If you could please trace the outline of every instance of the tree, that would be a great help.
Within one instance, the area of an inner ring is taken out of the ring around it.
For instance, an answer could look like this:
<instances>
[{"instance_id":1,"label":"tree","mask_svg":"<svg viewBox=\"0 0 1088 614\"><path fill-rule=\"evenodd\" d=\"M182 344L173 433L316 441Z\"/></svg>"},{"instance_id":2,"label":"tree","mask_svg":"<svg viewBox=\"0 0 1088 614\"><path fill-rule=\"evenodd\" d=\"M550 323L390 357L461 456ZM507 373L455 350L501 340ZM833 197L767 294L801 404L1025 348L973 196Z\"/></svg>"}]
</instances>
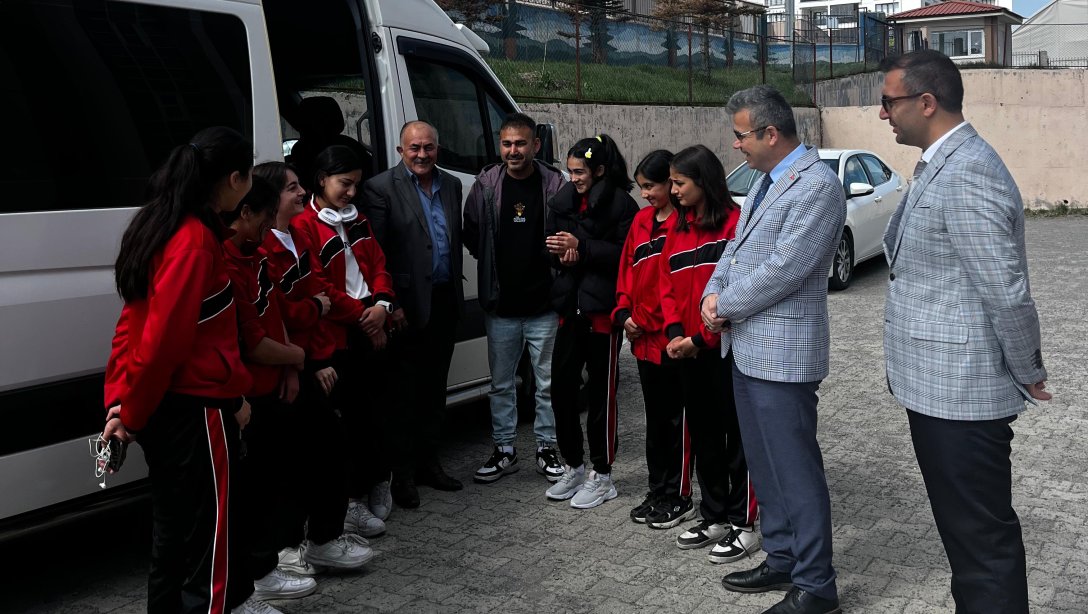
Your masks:
<instances>
[{"instance_id":1,"label":"tree","mask_svg":"<svg viewBox=\"0 0 1088 614\"><path fill-rule=\"evenodd\" d=\"M608 30L609 17L615 16L624 11L624 5L622 0L570 0L564 3L563 11L568 14L579 29L582 23L588 23L590 44L594 63L603 64L607 63L608 51L608 43L613 39Z\"/></svg>"},{"instance_id":2,"label":"tree","mask_svg":"<svg viewBox=\"0 0 1088 614\"><path fill-rule=\"evenodd\" d=\"M765 9L761 6L730 0L658 0L654 10L654 16L660 19L675 20L687 18L702 34L701 48L704 72L709 78L711 67L711 48L710 35L712 31L725 31L731 28L736 17L740 15L753 15L765 13ZM731 58L731 53L727 51L727 57Z\"/></svg>"},{"instance_id":3,"label":"tree","mask_svg":"<svg viewBox=\"0 0 1088 614\"><path fill-rule=\"evenodd\" d=\"M498 17L491 14L491 7L494 3L487 0L435 0L439 7L447 13L453 21L462 23L471 28L478 24L497 24Z\"/></svg>"},{"instance_id":4,"label":"tree","mask_svg":"<svg viewBox=\"0 0 1088 614\"><path fill-rule=\"evenodd\" d=\"M505 4L501 6L499 16L501 20L501 27L504 45L504 54L507 60L514 60L517 56L517 38L525 29L519 22L519 6L515 0L506 0Z\"/></svg>"}]
</instances>

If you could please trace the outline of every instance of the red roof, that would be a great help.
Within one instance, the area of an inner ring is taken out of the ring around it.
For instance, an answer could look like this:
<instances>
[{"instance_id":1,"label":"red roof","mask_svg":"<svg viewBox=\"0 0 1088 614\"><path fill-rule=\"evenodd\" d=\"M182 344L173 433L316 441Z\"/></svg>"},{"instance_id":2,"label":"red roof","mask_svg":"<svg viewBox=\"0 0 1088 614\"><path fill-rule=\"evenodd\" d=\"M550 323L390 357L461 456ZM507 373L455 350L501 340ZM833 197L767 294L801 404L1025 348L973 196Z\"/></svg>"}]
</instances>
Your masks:
<instances>
[{"instance_id":1,"label":"red roof","mask_svg":"<svg viewBox=\"0 0 1088 614\"><path fill-rule=\"evenodd\" d=\"M924 7L887 16L887 19L892 20L926 18L988 13L1006 13L1011 16L1023 18L1002 7L992 4L986 4L964 0L949 0Z\"/></svg>"}]
</instances>

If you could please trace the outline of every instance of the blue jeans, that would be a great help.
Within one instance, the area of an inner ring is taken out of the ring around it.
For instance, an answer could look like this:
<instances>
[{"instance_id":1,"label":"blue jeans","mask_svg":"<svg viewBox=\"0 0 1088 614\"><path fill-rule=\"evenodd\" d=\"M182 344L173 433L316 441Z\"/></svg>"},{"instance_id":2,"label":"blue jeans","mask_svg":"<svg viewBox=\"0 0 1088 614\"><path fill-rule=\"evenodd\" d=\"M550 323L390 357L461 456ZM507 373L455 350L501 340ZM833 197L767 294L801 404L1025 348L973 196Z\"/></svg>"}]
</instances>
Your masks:
<instances>
[{"instance_id":1,"label":"blue jeans","mask_svg":"<svg viewBox=\"0 0 1088 614\"><path fill-rule=\"evenodd\" d=\"M536 408L534 432L538 444L554 445L556 441L554 417L551 400L551 378L553 347L558 324L557 314L550 311L537 316L508 318L485 314L485 325L488 342L488 357L492 380L489 395L492 422L493 438L496 445L514 445L518 418L516 399L516 371L525 347L529 348L530 361L535 377L535 400Z\"/></svg>"}]
</instances>

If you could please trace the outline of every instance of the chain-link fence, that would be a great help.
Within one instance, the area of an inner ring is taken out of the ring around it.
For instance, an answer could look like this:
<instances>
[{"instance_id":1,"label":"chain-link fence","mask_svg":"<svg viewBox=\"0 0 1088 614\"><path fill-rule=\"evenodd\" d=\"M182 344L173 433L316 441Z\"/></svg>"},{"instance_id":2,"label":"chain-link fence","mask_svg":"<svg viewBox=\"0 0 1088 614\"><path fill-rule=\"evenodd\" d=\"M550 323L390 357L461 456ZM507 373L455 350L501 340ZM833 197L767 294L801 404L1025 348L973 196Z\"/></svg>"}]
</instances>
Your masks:
<instances>
[{"instance_id":1,"label":"chain-link fence","mask_svg":"<svg viewBox=\"0 0 1088 614\"><path fill-rule=\"evenodd\" d=\"M1015 67L1062 68L1088 68L1088 23L1030 23L1018 27L1012 34L1012 60L1009 65Z\"/></svg>"},{"instance_id":2,"label":"chain-link fence","mask_svg":"<svg viewBox=\"0 0 1088 614\"><path fill-rule=\"evenodd\" d=\"M812 80L859 72L852 64L864 65L870 54L866 37L855 35L851 41L828 44L768 36L764 15L736 15L731 20L711 22L692 18L676 21L617 11L582 9L559 2L543 5L518 2L494 4L489 15L467 24L489 44L488 63L517 100L528 101L708 105L721 105L736 91L764 82L774 85L796 106L812 106ZM832 71L828 59L837 66Z\"/></svg>"},{"instance_id":3,"label":"chain-link fence","mask_svg":"<svg viewBox=\"0 0 1088 614\"><path fill-rule=\"evenodd\" d=\"M803 18L797 20L793 41L794 80L798 85L813 88L817 81L850 75L874 70L884 58L901 53L902 41L898 28L869 13L860 13L852 22L859 25L833 27Z\"/></svg>"}]
</instances>

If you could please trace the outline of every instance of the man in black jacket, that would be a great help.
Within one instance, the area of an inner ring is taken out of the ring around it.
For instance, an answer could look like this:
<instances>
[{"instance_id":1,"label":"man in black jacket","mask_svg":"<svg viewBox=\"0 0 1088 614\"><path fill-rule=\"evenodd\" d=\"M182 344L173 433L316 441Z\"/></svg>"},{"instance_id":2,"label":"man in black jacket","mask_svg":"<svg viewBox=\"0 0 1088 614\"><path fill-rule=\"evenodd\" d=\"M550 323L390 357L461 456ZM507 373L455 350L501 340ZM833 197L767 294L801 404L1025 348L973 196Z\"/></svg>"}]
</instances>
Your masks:
<instances>
[{"instance_id":1,"label":"man in black jacket","mask_svg":"<svg viewBox=\"0 0 1088 614\"><path fill-rule=\"evenodd\" d=\"M398 303L391 313L392 344L398 373L397 390L409 397L393 418L394 424L392 497L399 506L409 508L420 505L416 482L442 490L461 490L462 484L445 473L437 460L438 428L445 405L447 378L454 347L456 325L463 309L461 219L462 185L457 178L436 168L439 138L433 126L420 120L404 124L398 148L402 162L364 183L363 209L386 256L386 268L393 278Z\"/></svg>"}]
</instances>

